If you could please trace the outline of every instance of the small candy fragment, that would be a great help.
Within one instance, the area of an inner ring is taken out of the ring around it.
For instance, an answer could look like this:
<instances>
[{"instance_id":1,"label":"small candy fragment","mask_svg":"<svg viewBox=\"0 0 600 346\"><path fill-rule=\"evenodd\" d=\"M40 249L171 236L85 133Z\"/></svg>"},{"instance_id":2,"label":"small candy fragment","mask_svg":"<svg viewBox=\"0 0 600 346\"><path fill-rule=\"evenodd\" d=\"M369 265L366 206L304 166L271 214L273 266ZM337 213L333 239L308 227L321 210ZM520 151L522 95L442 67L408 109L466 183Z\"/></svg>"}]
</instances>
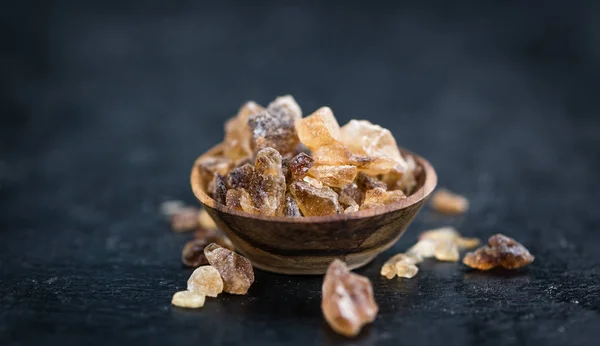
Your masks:
<instances>
[{"instance_id":1,"label":"small candy fragment","mask_svg":"<svg viewBox=\"0 0 600 346\"><path fill-rule=\"evenodd\" d=\"M445 189L441 189L436 191L431 198L431 207L435 210L441 213L448 214L461 214L465 213L468 209L469 205L468 200L462 196Z\"/></svg>"},{"instance_id":2,"label":"small candy fragment","mask_svg":"<svg viewBox=\"0 0 600 346\"><path fill-rule=\"evenodd\" d=\"M387 260L384 264L381 269L380 274L388 279L391 279L395 276L406 278L410 278L414 277L418 273L418 269L415 264L419 262L416 257L403 254L398 254Z\"/></svg>"},{"instance_id":3,"label":"small candy fragment","mask_svg":"<svg viewBox=\"0 0 600 346\"><path fill-rule=\"evenodd\" d=\"M215 184L213 194L213 199L218 203L225 205L226 203L227 187L224 178L221 174L217 173L215 175Z\"/></svg>"},{"instance_id":4,"label":"small candy fragment","mask_svg":"<svg viewBox=\"0 0 600 346\"><path fill-rule=\"evenodd\" d=\"M499 234L497 234L489 238L488 245L480 248L473 252L467 253L463 259L463 263L467 266L481 270L488 270L498 266L508 269L516 269L528 265L534 261L535 257L521 244L509 237Z\"/></svg>"},{"instance_id":5,"label":"small candy fragment","mask_svg":"<svg viewBox=\"0 0 600 346\"><path fill-rule=\"evenodd\" d=\"M233 164L233 161L227 158L219 157L207 157L197 162L197 168L205 190L212 192L212 189L208 188L209 183L213 180L216 173L223 175L227 174Z\"/></svg>"},{"instance_id":6,"label":"small candy fragment","mask_svg":"<svg viewBox=\"0 0 600 346\"><path fill-rule=\"evenodd\" d=\"M214 243L205 248L205 255L211 265L219 272L223 282L223 291L233 294L246 294L249 288L254 281L254 272L251 264L246 258L227 249L221 247Z\"/></svg>"},{"instance_id":7,"label":"small candy fragment","mask_svg":"<svg viewBox=\"0 0 600 346\"><path fill-rule=\"evenodd\" d=\"M458 245L454 241L448 240L445 240L436 242L434 252L434 256L437 260L441 261L445 261L456 262L459 260L459 254Z\"/></svg>"},{"instance_id":8,"label":"small candy fragment","mask_svg":"<svg viewBox=\"0 0 600 346\"><path fill-rule=\"evenodd\" d=\"M210 230L216 230L217 226L212 218L205 209L201 209L199 214L198 217L198 221L199 225L205 229Z\"/></svg>"},{"instance_id":9,"label":"small candy fragment","mask_svg":"<svg viewBox=\"0 0 600 346\"><path fill-rule=\"evenodd\" d=\"M310 149L314 150L318 148L332 144L338 141L340 134L340 128L338 123L329 107L322 107L317 110L311 115L296 121L295 125L300 141Z\"/></svg>"},{"instance_id":10,"label":"small candy fragment","mask_svg":"<svg viewBox=\"0 0 600 346\"><path fill-rule=\"evenodd\" d=\"M338 195L331 188L324 186L321 189L316 187L303 181L296 181L290 185L290 191L294 197L301 211L304 216L316 216L333 214L337 214L341 212L340 206L338 200Z\"/></svg>"},{"instance_id":11,"label":"small candy fragment","mask_svg":"<svg viewBox=\"0 0 600 346\"><path fill-rule=\"evenodd\" d=\"M360 190L366 192L366 191L378 188L382 188L384 190L388 190L388 185L374 177L370 176L363 172L358 172L356 179L356 184Z\"/></svg>"},{"instance_id":12,"label":"small candy fragment","mask_svg":"<svg viewBox=\"0 0 600 346\"><path fill-rule=\"evenodd\" d=\"M285 202L283 210L283 215L289 217L301 217L302 215L299 209L298 205L292 195L288 192L285 197Z\"/></svg>"},{"instance_id":13,"label":"small candy fragment","mask_svg":"<svg viewBox=\"0 0 600 346\"><path fill-rule=\"evenodd\" d=\"M360 191L356 183L350 183L340 189L339 193L340 199L340 203L345 203L341 201L343 196L345 200L350 199L354 200L355 204L356 204L360 205L362 202L364 198L364 193Z\"/></svg>"},{"instance_id":14,"label":"small candy fragment","mask_svg":"<svg viewBox=\"0 0 600 346\"><path fill-rule=\"evenodd\" d=\"M374 299L373 294L372 285L368 278L350 272L344 262L336 259L330 265L324 278L322 289L322 296L321 309L326 320L333 330L338 333L345 336L352 337L358 335L364 325L373 322L378 312L378 307Z\"/></svg>"},{"instance_id":15,"label":"small candy fragment","mask_svg":"<svg viewBox=\"0 0 600 346\"><path fill-rule=\"evenodd\" d=\"M225 205L230 208L235 209L233 210L243 211L243 209L241 205L242 191L241 189L231 189L227 191L226 197L226 201Z\"/></svg>"},{"instance_id":16,"label":"small candy fragment","mask_svg":"<svg viewBox=\"0 0 600 346\"><path fill-rule=\"evenodd\" d=\"M234 169L230 171L227 177L227 185L232 189L236 189L241 188L248 189L253 179L255 172L254 166L249 164L245 164L241 166Z\"/></svg>"},{"instance_id":17,"label":"small candy fragment","mask_svg":"<svg viewBox=\"0 0 600 346\"><path fill-rule=\"evenodd\" d=\"M252 137L252 147L255 152L267 147L271 147L275 149L283 155L287 155L293 153L299 141L294 124L296 120L301 118L301 112L300 108L291 95L278 98L270 104L267 109L251 115L248 119L248 125L250 129Z\"/></svg>"},{"instance_id":18,"label":"small candy fragment","mask_svg":"<svg viewBox=\"0 0 600 346\"><path fill-rule=\"evenodd\" d=\"M172 305L185 308L199 308L204 306L205 300L205 296L201 295L195 294L189 291L179 291L174 294L172 300Z\"/></svg>"},{"instance_id":19,"label":"small candy fragment","mask_svg":"<svg viewBox=\"0 0 600 346\"><path fill-rule=\"evenodd\" d=\"M199 209L192 207L183 207L178 210L172 215L171 220L171 227L173 231L178 232L182 232L191 231L197 228L199 223Z\"/></svg>"},{"instance_id":20,"label":"small candy fragment","mask_svg":"<svg viewBox=\"0 0 600 346\"><path fill-rule=\"evenodd\" d=\"M314 163L314 159L308 155L304 153L300 153L292 158L289 162L289 166L291 181L300 180L305 176Z\"/></svg>"},{"instance_id":21,"label":"small candy fragment","mask_svg":"<svg viewBox=\"0 0 600 346\"><path fill-rule=\"evenodd\" d=\"M318 166L313 166L308 172L309 175L315 178L323 183L323 184L334 187L342 187L348 184L353 182L357 174L357 168L354 166L345 165L343 166L338 166L320 165Z\"/></svg>"},{"instance_id":22,"label":"small candy fragment","mask_svg":"<svg viewBox=\"0 0 600 346\"><path fill-rule=\"evenodd\" d=\"M241 107L238 112L237 116L227 121L225 125L225 144L224 155L234 160L237 160L252 156L253 152L251 148L251 135L250 130L247 124L248 117L265 109L251 100Z\"/></svg>"},{"instance_id":23,"label":"small candy fragment","mask_svg":"<svg viewBox=\"0 0 600 346\"><path fill-rule=\"evenodd\" d=\"M204 266L198 267L192 274L188 280L187 285L188 291L201 295L212 297L215 297L223 291L223 287L224 283L218 270L213 267L205 264Z\"/></svg>"},{"instance_id":24,"label":"small candy fragment","mask_svg":"<svg viewBox=\"0 0 600 346\"><path fill-rule=\"evenodd\" d=\"M387 191L380 187L374 189L366 191L365 196L361 209L368 209L376 207L383 206L399 202L405 199L406 197L402 191L398 190L391 191Z\"/></svg>"}]
</instances>

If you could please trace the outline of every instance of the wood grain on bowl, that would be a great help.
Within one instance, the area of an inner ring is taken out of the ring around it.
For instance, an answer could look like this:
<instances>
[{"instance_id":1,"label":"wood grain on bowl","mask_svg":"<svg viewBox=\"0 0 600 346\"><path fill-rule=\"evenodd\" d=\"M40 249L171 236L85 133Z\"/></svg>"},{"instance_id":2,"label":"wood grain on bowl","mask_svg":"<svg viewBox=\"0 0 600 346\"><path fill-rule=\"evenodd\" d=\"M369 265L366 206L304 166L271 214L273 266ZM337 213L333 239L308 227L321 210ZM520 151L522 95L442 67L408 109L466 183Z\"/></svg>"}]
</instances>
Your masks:
<instances>
[{"instance_id":1,"label":"wood grain on bowl","mask_svg":"<svg viewBox=\"0 0 600 346\"><path fill-rule=\"evenodd\" d=\"M254 215L231 209L214 201L203 189L204 184L195 164L192 170L191 181L193 192L219 227L226 233L238 250L250 260L255 267L268 271L285 274L323 274L333 259L339 258L346 262L352 270L368 263L377 255L392 246L405 231L437 184L437 176L432 166L424 159L403 149L402 153L412 155L423 170L418 179L417 191L398 203L353 213L295 218ZM219 154L222 150L222 143L212 148L198 159Z\"/></svg>"}]
</instances>

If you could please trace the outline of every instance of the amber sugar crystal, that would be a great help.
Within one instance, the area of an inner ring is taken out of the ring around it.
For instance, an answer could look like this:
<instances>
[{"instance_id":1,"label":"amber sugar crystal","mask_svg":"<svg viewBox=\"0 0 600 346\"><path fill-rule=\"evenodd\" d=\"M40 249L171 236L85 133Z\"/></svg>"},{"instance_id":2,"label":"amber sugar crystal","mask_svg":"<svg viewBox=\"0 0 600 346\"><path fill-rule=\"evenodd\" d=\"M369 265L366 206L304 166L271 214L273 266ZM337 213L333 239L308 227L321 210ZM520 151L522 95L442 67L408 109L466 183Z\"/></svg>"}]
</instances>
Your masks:
<instances>
[{"instance_id":1,"label":"amber sugar crystal","mask_svg":"<svg viewBox=\"0 0 600 346\"><path fill-rule=\"evenodd\" d=\"M402 156L390 131L364 120L352 120L341 128L330 107L321 107L303 119L301 109L291 95L275 98L265 109L251 100L243 105L236 116L226 123L223 151L212 157L206 157L196 163L205 191L218 203L237 211L268 216L285 216L290 217L317 216L357 212L362 209L370 209L398 203L415 190L417 179L418 167L411 156Z\"/></svg>"},{"instance_id":2,"label":"amber sugar crystal","mask_svg":"<svg viewBox=\"0 0 600 346\"><path fill-rule=\"evenodd\" d=\"M333 330L340 334L349 337L357 336L364 325L373 322L378 312L378 307L374 299L372 285L368 278L350 272L345 263L336 258L330 265L324 278L322 289L322 294L321 309L326 320Z\"/></svg>"},{"instance_id":3,"label":"amber sugar crystal","mask_svg":"<svg viewBox=\"0 0 600 346\"><path fill-rule=\"evenodd\" d=\"M242 295L246 294L248 290L254 281L254 274L252 266L249 260L244 257L214 243L209 245L205 249L205 255L211 266L215 268L221 276L223 283L223 291L229 293Z\"/></svg>"},{"instance_id":4,"label":"amber sugar crystal","mask_svg":"<svg viewBox=\"0 0 600 346\"><path fill-rule=\"evenodd\" d=\"M489 238L488 242L488 246L484 246L473 252L467 253L463 259L463 263L470 267L481 270L488 270L499 266L508 269L514 269L526 266L533 262L535 258L522 244L511 238L501 234L497 234Z\"/></svg>"}]
</instances>

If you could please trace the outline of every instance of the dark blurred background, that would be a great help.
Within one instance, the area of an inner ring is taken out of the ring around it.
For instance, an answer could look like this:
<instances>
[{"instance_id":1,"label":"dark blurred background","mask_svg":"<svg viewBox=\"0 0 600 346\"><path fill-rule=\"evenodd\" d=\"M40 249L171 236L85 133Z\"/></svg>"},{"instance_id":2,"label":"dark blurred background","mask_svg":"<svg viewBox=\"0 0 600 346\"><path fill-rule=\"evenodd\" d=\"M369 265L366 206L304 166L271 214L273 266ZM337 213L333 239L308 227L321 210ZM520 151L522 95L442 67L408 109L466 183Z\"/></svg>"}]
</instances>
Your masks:
<instances>
[{"instance_id":1,"label":"dark blurred background","mask_svg":"<svg viewBox=\"0 0 600 346\"><path fill-rule=\"evenodd\" d=\"M473 207L464 218L432 219L425 210L389 255L406 248L423 228L451 224L481 239L499 231L523 241L538 258L525 276L494 277L466 274L459 264L427 264L413 281L388 282L377 277L384 255L361 272L374 280L381 316L357 343L466 344L593 344L598 338L600 296L598 268L600 143L599 97L600 63L600 2L522 1L423 1L415 3L372 1L360 5L353 1L310 2L90 1L3 1L0 12L0 110L0 343L124 343L134 340L150 343L330 343L340 342L323 324L318 310L320 278L290 278L259 272L250 297L226 297L205 307L201 314L170 309L170 294L184 287L189 271L181 269L179 258L185 236L171 234L156 207L167 198L195 203L187 181L192 160L223 138L222 124L246 99L265 104L278 95L293 94L307 115L322 105L331 106L341 124L353 118L365 118L392 130L399 144L427 157L437 169L441 185L467 195Z\"/></svg>"}]
</instances>

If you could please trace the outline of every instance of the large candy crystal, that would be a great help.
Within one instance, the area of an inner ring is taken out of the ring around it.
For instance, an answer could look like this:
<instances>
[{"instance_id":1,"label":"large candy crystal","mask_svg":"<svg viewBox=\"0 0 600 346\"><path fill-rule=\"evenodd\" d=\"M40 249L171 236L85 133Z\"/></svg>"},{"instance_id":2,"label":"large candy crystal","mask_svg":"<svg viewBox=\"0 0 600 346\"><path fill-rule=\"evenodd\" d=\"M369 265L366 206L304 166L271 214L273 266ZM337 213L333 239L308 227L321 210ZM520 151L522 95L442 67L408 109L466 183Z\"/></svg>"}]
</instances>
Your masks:
<instances>
[{"instance_id":1,"label":"large candy crystal","mask_svg":"<svg viewBox=\"0 0 600 346\"><path fill-rule=\"evenodd\" d=\"M509 237L499 234L497 234L489 238L488 245L480 248L473 252L467 253L463 259L463 263L467 266L481 270L488 270L498 266L508 269L514 269L522 267L532 263L535 257L521 244Z\"/></svg>"},{"instance_id":2,"label":"large candy crystal","mask_svg":"<svg viewBox=\"0 0 600 346\"><path fill-rule=\"evenodd\" d=\"M205 248L205 255L208 261L219 273L223 281L223 291L234 294L246 294L249 288L254 281L254 274L252 266L248 259L229 250L221 247L214 243L212 243Z\"/></svg>"},{"instance_id":3,"label":"large candy crystal","mask_svg":"<svg viewBox=\"0 0 600 346\"><path fill-rule=\"evenodd\" d=\"M338 199L338 195L330 188L326 186L319 188L303 181L296 181L290 185L290 191L294 197L301 211L304 216L317 216L322 215L337 214L341 211Z\"/></svg>"},{"instance_id":4,"label":"large candy crystal","mask_svg":"<svg viewBox=\"0 0 600 346\"><path fill-rule=\"evenodd\" d=\"M387 191L382 188L376 188L371 190L366 191L365 196L361 209L368 209L376 207L383 206L399 202L406 198L403 192L399 190Z\"/></svg>"},{"instance_id":5,"label":"large candy crystal","mask_svg":"<svg viewBox=\"0 0 600 346\"><path fill-rule=\"evenodd\" d=\"M296 121L295 125L300 141L310 149L313 150L336 143L339 139L340 135L340 128L338 123L329 107L322 107L309 116Z\"/></svg>"},{"instance_id":6,"label":"large candy crystal","mask_svg":"<svg viewBox=\"0 0 600 346\"><path fill-rule=\"evenodd\" d=\"M277 150L280 154L284 155L293 154L299 141L294 124L296 120L300 119L302 115L300 108L291 95L278 98L269 105L267 109L251 115L248 119L248 125L250 129L252 137L252 147L255 152L267 147L271 147Z\"/></svg>"},{"instance_id":7,"label":"large candy crystal","mask_svg":"<svg viewBox=\"0 0 600 346\"><path fill-rule=\"evenodd\" d=\"M218 270L211 266L206 265L197 268L188 279L187 286L188 291L201 295L215 297L223 291L224 283Z\"/></svg>"},{"instance_id":8,"label":"large candy crystal","mask_svg":"<svg viewBox=\"0 0 600 346\"><path fill-rule=\"evenodd\" d=\"M374 299L373 294L372 285L368 278L350 272L344 262L336 259L330 265L324 278L322 289L322 296L321 309L326 320L333 330L340 334L350 337L358 335L364 325L373 322L378 312L378 307Z\"/></svg>"},{"instance_id":9,"label":"large candy crystal","mask_svg":"<svg viewBox=\"0 0 600 346\"><path fill-rule=\"evenodd\" d=\"M343 166L331 166L320 165L318 166L313 166L308 172L309 175L315 178L323 183L323 184L334 187L342 187L353 182L357 174L357 168L354 166L345 165Z\"/></svg>"}]
</instances>

